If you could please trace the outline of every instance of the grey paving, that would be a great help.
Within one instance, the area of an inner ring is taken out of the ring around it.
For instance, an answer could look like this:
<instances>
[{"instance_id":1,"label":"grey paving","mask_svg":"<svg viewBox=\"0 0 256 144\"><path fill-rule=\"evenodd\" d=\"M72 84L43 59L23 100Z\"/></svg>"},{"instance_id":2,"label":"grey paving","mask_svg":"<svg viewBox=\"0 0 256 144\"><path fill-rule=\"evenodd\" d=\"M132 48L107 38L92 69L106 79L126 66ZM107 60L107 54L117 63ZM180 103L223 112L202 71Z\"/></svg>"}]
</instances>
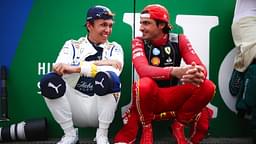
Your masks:
<instances>
[{"instance_id":1,"label":"grey paving","mask_svg":"<svg viewBox=\"0 0 256 144\"><path fill-rule=\"evenodd\" d=\"M207 138L202 141L201 144L253 144L252 139L250 138ZM23 141L5 142L0 142L0 143L7 144L54 144L56 143L58 139L49 139L51 140L43 141ZM171 138L164 138L159 140L158 140L153 143L155 144L175 144L175 141ZM80 144L97 144L91 140L85 139L80 139ZM139 142L135 143L137 144Z\"/></svg>"}]
</instances>

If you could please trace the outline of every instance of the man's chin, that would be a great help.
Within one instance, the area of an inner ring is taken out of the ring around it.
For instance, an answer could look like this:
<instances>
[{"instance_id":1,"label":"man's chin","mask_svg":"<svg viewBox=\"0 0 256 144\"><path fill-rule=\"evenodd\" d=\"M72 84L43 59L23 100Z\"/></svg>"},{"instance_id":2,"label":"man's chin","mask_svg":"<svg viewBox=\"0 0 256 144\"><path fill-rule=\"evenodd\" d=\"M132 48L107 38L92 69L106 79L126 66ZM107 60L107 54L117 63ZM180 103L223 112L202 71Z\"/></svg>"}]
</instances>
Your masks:
<instances>
[{"instance_id":1,"label":"man's chin","mask_svg":"<svg viewBox=\"0 0 256 144\"><path fill-rule=\"evenodd\" d=\"M142 35L143 40L144 39L148 39L147 35L143 34Z\"/></svg>"},{"instance_id":2,"label":"man's chin","mask_svg":"<svg viewBox=\"0 0 256 144\"><path fill-rule=\"evenodd\" d=\"M142 39L147 40L149 40L149 37L143 35L142 38Z\"/></svg>"},{"instance_id":3,"label":"man's chin","mask_svg":"<svg viewBox=\"0 0 256 144\"><path fill-rule=\"evenodd\" d=\"M104 43L108 40L108 37L105 37L101 39L101 42Z\"/></svg>"}]
</instances>

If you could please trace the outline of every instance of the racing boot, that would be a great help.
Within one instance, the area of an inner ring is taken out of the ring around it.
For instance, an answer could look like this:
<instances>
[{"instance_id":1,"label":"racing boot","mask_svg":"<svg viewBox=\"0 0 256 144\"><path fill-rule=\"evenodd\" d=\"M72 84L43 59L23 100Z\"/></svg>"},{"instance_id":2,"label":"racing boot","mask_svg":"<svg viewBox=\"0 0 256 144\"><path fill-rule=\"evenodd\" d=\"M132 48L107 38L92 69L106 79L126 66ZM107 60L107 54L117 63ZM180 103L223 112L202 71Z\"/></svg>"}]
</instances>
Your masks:
<instances>
[{"instance_id":1,"label":"racing boot","mask_svg":"<svg viewBox=\"0 0 256 144\"><path fill-rule=\"evenodd\" d=\"M134 144L135 142L138 130L140 124L139 117L137 110L136 111L135 107L130 109L124 114L123 119L123 121L124 125L121 130L120 129L114 138L114 143L117 144Z\"/></svg>"},{"instance_id":2,"label":"racing boot","mask_svg":"<svg viewBox=\"0 0 256 144\"><path fill-rule=\"evenodd\" d=\"M96 136L94 142L95 140L97 144L109 144L108 137L108 130L106 129L102 129L98 128L96 134Z\"/></svg>"},{"instance_id":3,"label":"racing boot","mask_svg":"<svg viewBox=\"0 0 256 144\"><path fill-rule=\"evenodd\" d=\"M123 124L124 124L122 128L118 132L115 136L113 140L114 143L117 144L134 144L136 140L137 133L140 125L141 125L139 118L139 115L136 106L137 85L136 83L135 83L133 83L132 88L133 92L132 93L132 103L129 109L124 114L122 118L123 118Z\"/></svg>"},{"instance_id":4,"label":"racing boot","mask_svg":"<svg viewBox=\"0 0 256 144\"><path fill-rule=\"evenodd\" d=\"M184 126L185 128L184 124L181 123L176 120L175 119L172 125L171 124L172 132L172 133L175 138L177 142L177 144L187 144L188 142L185 137L184 130Z\"/></svg>"},{"instance_id":5,"label":"racing boot","mask_svg":"<svg viewBox=\"0 0 256 144\"><path fill-rule=\"evenodd\" d=\"M58 143L57 141L57 144L78 144L79 142L78 133L78 129L76 128L74 133L72 134L65 134L61 139Z\"/></svg>"},{"instance_id":6,"label":"racing boot","mask_svg":"<svg viewBox=\"0 0 256 144\"><path fill-rule=\"evenodd\" d=\"M193 144L199 144L204 138L207 135L208 131L211 118L212 120L213 114L213 110L209 109L211 108L206 107L204 108L203 109L199 115L200 116L196 119L195 120L192 125L190 131L190 140L192 143Z\"/></svg>"},{"instance_id":7,"label":"racing boot","mask_svg":"<svg viewBox=\"0 0 256 144\"><path fill-rule=\"evenodd\" d=\"M142 136L141 137L140 144L153 144L153 136L152 125L150 124L146 124L148 125L143 125Z\"/></svg>"}]
</instances>

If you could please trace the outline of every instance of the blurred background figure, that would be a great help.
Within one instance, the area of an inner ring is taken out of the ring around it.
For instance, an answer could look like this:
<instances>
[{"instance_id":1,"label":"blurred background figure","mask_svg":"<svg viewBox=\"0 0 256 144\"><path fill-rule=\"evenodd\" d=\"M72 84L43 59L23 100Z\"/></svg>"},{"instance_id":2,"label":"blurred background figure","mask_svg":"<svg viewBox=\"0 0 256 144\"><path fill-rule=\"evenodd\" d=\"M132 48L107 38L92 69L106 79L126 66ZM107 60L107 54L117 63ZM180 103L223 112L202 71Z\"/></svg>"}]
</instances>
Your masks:
<instances>
[{"instance_id":1,"label":"blurred background figure","mask_svg":"<svg viewBox=\"0 0 256 144\"><path fill-rule=\"evenodd\" d=\"M256 143L256 92L255 88L256 82L256 0L236 0L236 4L234 14L232 28L232 33L233 39L235 46L238 50L234 60L234 68L230 82L230 91L233 96L237 96L238 98L236 105L236 109L238 110L238 116L242 117L246 114L252 114L251 124L250 126L252 130L252 136L254 140L254 143Z\"/></svg>"}]
</instances>

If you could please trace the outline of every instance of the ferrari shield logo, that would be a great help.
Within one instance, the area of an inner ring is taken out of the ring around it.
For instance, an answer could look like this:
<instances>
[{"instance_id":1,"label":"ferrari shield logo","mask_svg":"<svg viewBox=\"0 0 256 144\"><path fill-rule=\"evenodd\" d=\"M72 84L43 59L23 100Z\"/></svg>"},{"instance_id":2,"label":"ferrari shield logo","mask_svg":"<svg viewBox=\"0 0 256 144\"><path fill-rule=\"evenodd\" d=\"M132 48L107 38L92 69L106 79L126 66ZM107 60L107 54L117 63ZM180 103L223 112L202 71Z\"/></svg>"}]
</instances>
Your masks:
<instances>
[{"instance_id":1,"label":"ferrari shield logo","mask_svg":"<svg viewBox=\"0 0 256 144\"><path fill-rule=\"evenodd\" d=\"M166 54L170 55L171 51L171 49L168 45L168 47L165 47L164 50Z\"/></svg>"}]
</instances>

